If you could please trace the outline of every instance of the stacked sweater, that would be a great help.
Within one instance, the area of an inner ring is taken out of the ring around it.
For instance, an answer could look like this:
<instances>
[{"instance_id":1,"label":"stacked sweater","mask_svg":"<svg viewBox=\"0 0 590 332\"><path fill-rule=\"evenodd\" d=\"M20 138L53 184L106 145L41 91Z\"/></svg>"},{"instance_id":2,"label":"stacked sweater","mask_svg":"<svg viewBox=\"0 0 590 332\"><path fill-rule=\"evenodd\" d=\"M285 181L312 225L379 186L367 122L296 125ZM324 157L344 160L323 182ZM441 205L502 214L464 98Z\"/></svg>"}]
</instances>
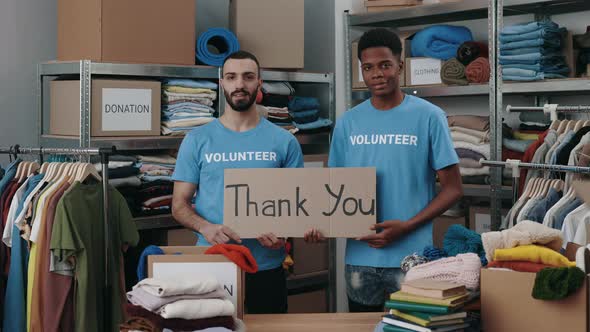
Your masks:
<instances>
[{"instance_id":1,"label":"stacked sweater","mask_svg":"<svg viewBox=\"0 0 590 332\"><path fill-rule=\"evenodd\" d=\"M228 298L217 279L210 276L202 275L189 278L180 277L161 279L155 279L151 278L142 280L127 294L127 298L130 303L125 307L128 318L126 323L121 325L121 330L130 331L145 326L151 326L146 330L157 331L168 329L175 331L189 331L202 330L210 328L222 328L232 331L235 327L235 308L233 304Z\"/></svg>"},{"instance_id":2,"label":"stacked sweater","mask_svg":"<svg viewBox=\"0 0 590 332\"><path fill-rule=\"evenodd\" d=\"M464 115L448 116L448 122L455 149L459 157L460 163L460 172L463 179L463 183L470 184L489 184L489 167L480 164L481 159L489 160L490 156L490 145L489 140L490 136L489 127L489 118L484 116Z\"/></svg>"},{"instance_id":3,"label":"stacked sweater","mask_svg":"<svg viewBox=\"0 0 590 332\"><path fill-rule=\"evenodd\" d=\"M516 81L536 81L551 78L566 78L570 70L565 62L565 58L562 54L562 35L566 32L565 28L561 28L555 23L546 19L545 21L537 21L505 27L502 31L500 37L500 63L502 67L503 80Z\"/></svg>"},{"instance_id":4,"label":"stacked sweater","mask_svg":"<svg viewBox=\"0 0 590 332\"><path fill-rule=\"evenodd\" d=\"M163 82L162 89L162 125L161 127L163 135L184 135L189 131L196 127L210 122L214 119L215 109L213 108L217 95L218 84L208 81L198 81L187 79L168 79Z\"/></svg>"},{"instance_id":5,"label":"stacked sweater","mask_svg":"<svg viewBox=\"0 0 590 332\"><path fill-rule=\"evenodd\" d=\"M302 97L296 96L291 99L288 106L290 114L293 119L293 124L301 131L319 131L331 128L332 123L331 120L320 117L320 104L318 98L308 97Z\"/></svg>"},{"instance_id":6,"label":"stacked sweater","mask_svg":"<svg viewBox=\"0 0 590 332\"><path fill-rule=\"evenodd\" d=\"M289 82L264 82L261 88L262 92L262 98L259 98L258 102L264 106L268 112L267 119L277 125L287 130L294 130L293 121L289 113L288 105L290 100L296 91Z\"/></svg>"},{"instance_id":7,"label":"stacked sweater","mask_svg":"<svg viewBox=\"0 0 590 332\"><path fill-rule=\"evenodd\" d=\"M174 170L176 160L174 157L164 154L159 155L136 155L137 160L138 173L133 183L130 182L125 185L118 188L127 201L131 211L134 217L167 214L171 213L171 207L173 188L173 183L171 176Z\"/></svg>"}]
</instances>

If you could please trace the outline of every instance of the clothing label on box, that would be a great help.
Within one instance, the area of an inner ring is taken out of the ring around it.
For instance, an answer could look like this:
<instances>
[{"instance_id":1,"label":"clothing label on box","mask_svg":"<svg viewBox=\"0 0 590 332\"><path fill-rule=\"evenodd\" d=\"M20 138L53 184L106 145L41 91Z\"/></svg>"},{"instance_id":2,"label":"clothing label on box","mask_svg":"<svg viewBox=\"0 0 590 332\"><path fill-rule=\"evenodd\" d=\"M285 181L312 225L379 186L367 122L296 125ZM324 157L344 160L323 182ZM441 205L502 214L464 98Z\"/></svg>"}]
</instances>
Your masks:
<instances>
[{"instance_id":1,"label":"clothing label on box","mask_svg":"<svg viewBox=\"0 0 590 332\"><path fill-rule=\"evenodd\" d=\"M102 89L102 131L148 131L152 129L152 89L147 89L106 88Z\"/></svg>"},{"instance_id":2,"label":"clothing label on box","mask_svg":"<svg viewBox=\"0 0 590 332\"><path fill-rule=\"evenodd\" d=\"M441 60L429 58L410 59L411 73L411 85L420 85L437 84L441 83L440 71L441 69Z\"/></svg>"}]
</instances>

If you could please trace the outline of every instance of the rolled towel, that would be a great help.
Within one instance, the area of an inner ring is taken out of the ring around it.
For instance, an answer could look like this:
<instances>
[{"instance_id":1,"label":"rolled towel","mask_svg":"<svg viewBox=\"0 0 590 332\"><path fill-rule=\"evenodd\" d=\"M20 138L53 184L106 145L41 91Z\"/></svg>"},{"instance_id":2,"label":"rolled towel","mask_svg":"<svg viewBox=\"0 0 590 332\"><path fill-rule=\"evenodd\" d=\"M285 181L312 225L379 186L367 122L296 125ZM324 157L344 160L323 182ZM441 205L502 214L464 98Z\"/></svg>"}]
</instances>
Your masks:
<instances>
[{"instance_id":1,"label":"rolled towel","mask_svg":"<svg viewBox=\"0 0 590 332\"><path fill-rule=\"evenodd\" d=\"M461 26L439 25L432 25L416 33L412 40L411 47L411 53L413 57L428 57L445 60L448 60L456 56L457 50L461 44L467 41L473 40L472 33L468 28Z\"/></svg>"},{"instance_id":2,"label":"rolled towel","mask_svg":"<svg viewBox=\"0 0 590 332\"><path fill-rule=\"evenodd\" d=\"M488 56L488 45L484 43L472 41L467 41L459 46L457 53L457 58L459 62L466 66L475 60L480 57L487 58Z\"/></svg>"},{"instance_id":3,"label":"rolled towel","mask_svg":"<svg viewBox=\"0 0 590 332\"><path fill-rule=\"evenodd\" d=\"M442 82L446 84L459 85L466 85L469 83L465 76L465 66L459 62L456 58L453 58L444 62L441 69L441 76Z\"/></svg>"},{"instance_id":4,"label":"rolled towel","mask_svg":"<svg viewBox=\"0 0 590 332\"><path fill-rule=\"evenodd\" d=\"M196 57L202 63L212 66L221 67L226 57L240 49L240 45L236 36L229 30L222 28L210 28L200 35L197 42ZM209 46L216 48L220 53L214 53L209 50Z\"/></svg>"},{"instance_id":5,"label":"rolled towel","mask_svg":"<svg viewBox=\"0 0 590 332\"><path fill-rule=\"evenodd\" d=\"M489 82L490 74L490 68L488 59L481 57L479 57L469 64L466 68L465 73L467 80L471 83L485 83Z\"/></svg>"},{"instance_id":6,"label":"rolled towel","mask_svg":"<svg viewBox=\"0 0 590 332\"><path fill-rule=\"evenodd\" d=\"M405 276L405 280L409 281L423 278L432 280L447 281L465 285L469 289L475 290L479 288L479 281L481 265L480 258L475 254L469 253L467 254L460 254L455 257L444 258L431 262L416 266L410 269Z\"/></svg>"}]
</instances>

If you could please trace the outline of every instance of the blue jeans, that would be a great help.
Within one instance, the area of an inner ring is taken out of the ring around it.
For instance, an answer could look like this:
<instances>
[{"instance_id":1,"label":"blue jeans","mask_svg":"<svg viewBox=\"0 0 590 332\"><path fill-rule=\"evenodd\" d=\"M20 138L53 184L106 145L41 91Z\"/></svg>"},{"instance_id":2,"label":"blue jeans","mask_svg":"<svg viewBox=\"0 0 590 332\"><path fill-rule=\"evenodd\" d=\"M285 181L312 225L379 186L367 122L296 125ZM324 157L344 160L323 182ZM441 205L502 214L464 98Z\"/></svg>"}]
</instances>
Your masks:
<instances>
[{"instance_id":1,"label":"blue jeans","mask_svg":"<svg viewBox=\"0 0 590 332\"><path fill-rule=\"evenodd\" d=\"M501 43L500 48L502 50L506 50L522 48L536 47L538 46L551 47L553 48L561 46L561 39L548 39L538 38L536 39L532 39L505 43Z\"/></svg>"},{"instance_id":2,"label":"blue jeans","mask_svg":"<svg viewBox=\"0 0 590 332\"><path fill-rule=\"evenodd\" d=\"M538 30L543 28L556 31L559 29L557 24L551 21L535 21L527 23L510 26L504 28L501 33L504 35L513 34L522 34Z\"/></svg>"},{"instance_id":3,"label":"blue jeans","mask_svg":"<svg viewBox=\"0 0 590 332\"><path fill-rule=\"evenodd\" d=\"M508 63L522 63L533 64L539 62L544 64L551 63L551 64L556 63L561 63L565 61L565 58L562 56L557 54L555 55L543 55L540 53L528 53L530 54L510 55L500 55L499 59L500 59L501 64Z\"/></svg>"},{"instance_id":4,"label":"blue jeans","mask_svg":"<svg viewBox=\"0 0 590 332\"><path fill-rule=\"evenodd\" d=\"M547 66L543 65L536 63L538 64L502 64L503 70L510 68L522 69L534 71L547 73L562 74L567 74L571 70L567 66L563 65L559 65Z\"/></svg>"},{"instance_id":5,"label":"blue jeans","mask_svg":"<svg viewBox=\"0 0 590 332\"><path fill-rule=\"evenodd\" d=\"M559 48L550 48L538 46L539 47L519 48L520 49L502 50L500 53L501 56L503 56L520 55L534 53L539 53L546 56L549 55L561 55L561 49Z\"/></svg>"},{"instance_id":6,"label":"blue jeans","mask_svg":"<svg viewBox=\"0 0 590 332\"><path fill-rule=\"evenodd\" d=\"M345 265L345 274L347 294L350 305L351 300L357 308L349 308L355 311L365 311L358 308L364 306L368 307L383 308L384 302L388 299L390 294L400 290L401 284L405 275L400 268L381 268L361 266Z\"/></svg>"},{"instance_id":7,"label":"blue jeans","mask_svg":"<svg viewBox=\"0 0 590 332\"><path fill-rule=\"evenodd\" d=\"M539 38L548 39L557 39L561 38L559 32L554 29L542 28L537 30L521 34L501 34L499 38L501 43L506 43L527 40L535 39Z\"/></svg>"}]
</instances>

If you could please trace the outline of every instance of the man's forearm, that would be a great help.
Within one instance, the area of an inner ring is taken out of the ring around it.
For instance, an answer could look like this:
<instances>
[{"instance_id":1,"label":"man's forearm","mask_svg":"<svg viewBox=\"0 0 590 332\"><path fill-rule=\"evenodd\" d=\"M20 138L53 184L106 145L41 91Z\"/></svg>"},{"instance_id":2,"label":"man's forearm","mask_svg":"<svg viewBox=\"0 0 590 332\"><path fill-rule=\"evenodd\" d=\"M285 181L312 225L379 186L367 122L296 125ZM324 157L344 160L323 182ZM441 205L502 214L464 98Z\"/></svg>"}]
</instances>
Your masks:
<instances>
[{"instance_id":1,"label":"man's forearm","mask_svg":"<svg viewBox=\"0 0 590 332\"><path fill-rule=\"evenodd\" d=\"M408 228L408 232L413 230L421 226L425 223L439 216L446 211L462 197L462 190L461 186L448 186L447 188L443 188L431 202L427 206L411 219L407 220L405 224Z\"/></svg>"},{"instance_id":2,"label":"man's forearm","mask_svg":"<svg viewBox=\"0 0 590 332\"><path fill-rule=\"evenodd\" d=\"M182 225L188 228L198 232L204 225L208 223L206 220L197 214L190 204L186 203L177 203L172 205L172 212L174 219Z\"/></svg>"}]
</instances>

